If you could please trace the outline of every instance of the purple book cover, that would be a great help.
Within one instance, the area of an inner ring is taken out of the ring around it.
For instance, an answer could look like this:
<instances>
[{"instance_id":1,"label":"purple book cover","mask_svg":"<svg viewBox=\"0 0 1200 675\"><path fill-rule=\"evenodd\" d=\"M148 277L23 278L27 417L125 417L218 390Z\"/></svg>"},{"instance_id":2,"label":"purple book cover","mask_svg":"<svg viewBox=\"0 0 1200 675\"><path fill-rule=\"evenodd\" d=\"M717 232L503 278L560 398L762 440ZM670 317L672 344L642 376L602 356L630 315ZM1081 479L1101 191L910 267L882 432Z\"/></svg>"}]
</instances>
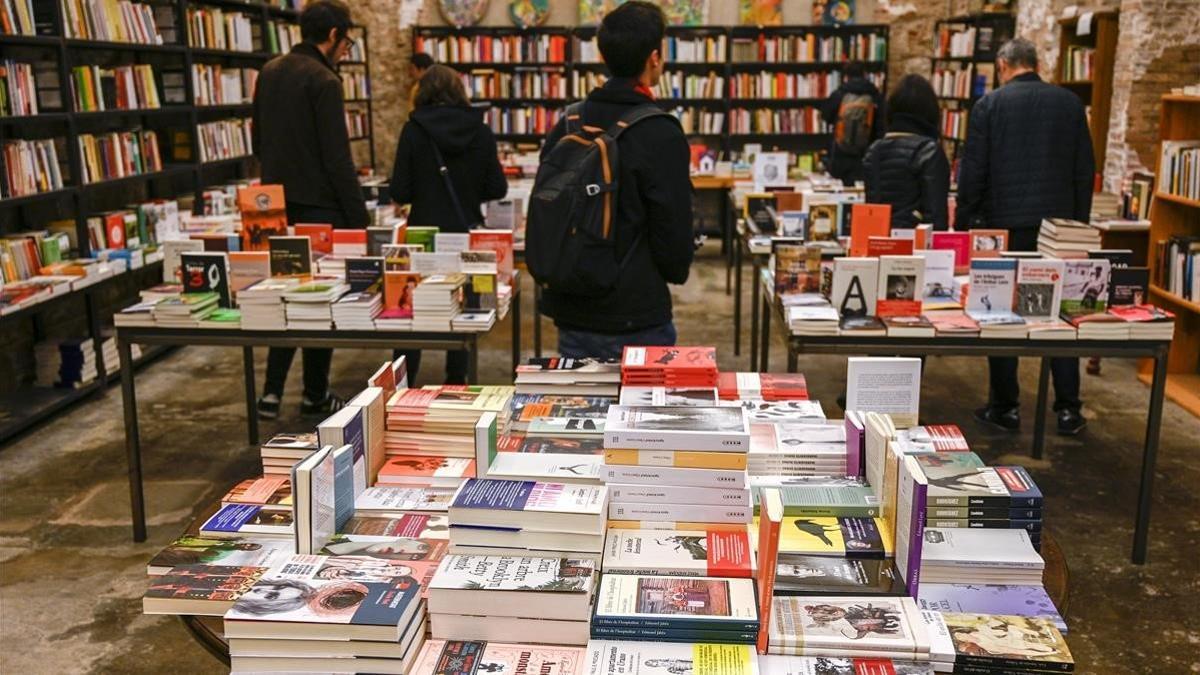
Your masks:
<instances>
[{"instance_id":1,"label":"purple book cover","mask_svg":"<svg viewBox=\"0 0 1200 675\"><path fill-rule=\"evenodd\" d=\"M919 608L954 613L968 613L1038 617L1052 621L1061 632L1067 633L1067 626L1044 588L1039 586L939 584L930 583L921 586L917 599Z\"/></svg>"},{"instance_id":2,"label":"purple book cover","mask_svg":"<svg viewBox=\"0 0 1200 675\"><path fill-rule=\"evenodd\" d=\"M863 427L856 423L851 415L847 414L845 418L846 453L846 476L863 476L863 459L865 438Z\"/></svg>"},{"instance_id":3,"label":"purple book cover","mask_svg":"<svg viewBox=\"0 0 1200 675\"><path fill-rule=\"evenodd\" d=\"M905 581L910 597L917 598L919 587L922 551L923 546L928 485L914 480L912 502L910 516L910 537L906 569L908 573Z\"/></svg>"},{"instance_id":4,"label":"purple book cover","mask_svg":"<svg viewBox=\"0 0 1200 675\"><path fill-rule=\"evenodd\" d=\"M472 478L465 482L455 497L452 506L456 508L471 508L520 511L524 509L536 484L534 481L528 481Z\"/></svg>"}]
</instances>

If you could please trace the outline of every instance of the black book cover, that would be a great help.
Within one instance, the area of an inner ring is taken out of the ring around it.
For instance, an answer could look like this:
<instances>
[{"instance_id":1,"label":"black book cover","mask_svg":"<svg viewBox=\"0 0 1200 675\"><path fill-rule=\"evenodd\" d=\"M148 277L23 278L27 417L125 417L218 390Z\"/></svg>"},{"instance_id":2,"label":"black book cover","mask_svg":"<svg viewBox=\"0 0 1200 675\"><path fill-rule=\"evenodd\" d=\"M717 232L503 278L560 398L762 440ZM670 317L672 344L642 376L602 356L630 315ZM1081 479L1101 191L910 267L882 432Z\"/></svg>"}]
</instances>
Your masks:
<instances>
[{"instance_id":1,"label":"black book cover","mask_svg":"<svg viewBox=\"0 0 1200 675\"><path fill-rule=\"evenodd\" d=\"M272 276L298 276L311 274L311 239L306 236L283 236L268 238L270 261L270 271Z\"/></svg>"},{"instance_id":2,"label":"black book cover","mask_svg":"<svg viewBox=\"0 0 1200 675\"><path fill-rule=\"evenodd\" d=\"M381 288L384 270L384 257L353 257L345 259L345 277L351 293L365 292L373 287Z\"/></svg>"},{"instance_id":3,"label":"black book cover","mask_svg":"<svg viewBox=\"0 0 1200 675\"><path fill-rule=\"evenodd\" d=\"M498 309L496 274L469 274L464 285L464 292L463 307L464 311L485 311Z\"/></svg>"},{"instance_id":4,"label":"black book cover","mask_svg":"<svg viewBox=\"0 0 1200 675\"><path fill-rule=\"evenodd\" d=\"M184 252L180 254L181 262L183 292L190 293L217 292L219 306L223 308L232 308L232 299L228 277L227 255L223 252Z\"/></svg>"},{"instance_id":5,"label":"black book cover","mask_svg":"<svg viewBox=\"0 0 1200 675\"><path fill-rule=\"evenodd\" d=\"M903 596L907 592L903 578L899 574L892 561L884 559L855 559L814 556L783 556L777 564L777 572L774 593L779 596L803 596L812 595L853 596L862 595Z\"/></svg>"},{"instance_id":6,"label":"black book cover","mask_svg":"<svg viewBox=\"0 0 1200 675\"><path fill-rule=\"evenodd\" d=\"M1113 267L1110 273L1109 298L1108 303L1109 307L1123 305L1136 305L1145 304L1149 282L1149 271L1147 267Z\"/></svg>"}]
</instances>

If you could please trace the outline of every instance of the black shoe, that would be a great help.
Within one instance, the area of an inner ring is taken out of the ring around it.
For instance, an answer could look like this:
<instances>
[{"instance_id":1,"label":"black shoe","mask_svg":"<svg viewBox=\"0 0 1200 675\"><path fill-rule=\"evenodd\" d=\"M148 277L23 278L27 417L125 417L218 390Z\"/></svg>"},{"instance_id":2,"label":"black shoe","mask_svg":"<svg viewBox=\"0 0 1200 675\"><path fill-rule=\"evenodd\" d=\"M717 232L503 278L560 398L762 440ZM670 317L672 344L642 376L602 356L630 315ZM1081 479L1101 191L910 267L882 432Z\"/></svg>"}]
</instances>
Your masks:
<instances>
[{"instance_id":1,"label":"black shoe","mask_svg":"<svg viewBox=\"0 0 1200 675\"><path fill-rule=\"evenodd\" d=\"M273 394L266 394L259 398L256 405L258 417L261 419L274 419L278 418L280 409L280 398Z\"/></svg>"},{"instance_id":2,"label":"black shoe","mask_svg":"<svg viewBox=\"0 0 1200 675\"><path fill-rule=\"evenodd\" d=\"M1015 408L1005 411L999 411L988 406L975 410L974 415L975 419L981 422L1000 429L1006 431L1014 432L1019 430L1020 426L1020 421L1019 410Z\"/></svg>"},{"instance_id":3,"label":"black shoe","mask_svg":"<svg viewBox=\"0 0 1200 675\"><path fill-rule=\"evenodd\" d=\"M1057 412L1057 434L1065 436L1073 436L1077 435L1085 429L1087 425L1087 421L1078 410L1064 409Z\"/></svg>"},{"instance_id":4,"label":"black shoe","mask_svg":"<svg viewBox=\"0 0 1200 675\"><path fill-rule=\"evenodd\" d=\"M327 392L325 398L318 402L312 402L306 396L302 401L300 409L301 414L305 416L326 415L332 414L345 406L346 402L335 394L331 392Z\"/></svg>"}]
</instances>

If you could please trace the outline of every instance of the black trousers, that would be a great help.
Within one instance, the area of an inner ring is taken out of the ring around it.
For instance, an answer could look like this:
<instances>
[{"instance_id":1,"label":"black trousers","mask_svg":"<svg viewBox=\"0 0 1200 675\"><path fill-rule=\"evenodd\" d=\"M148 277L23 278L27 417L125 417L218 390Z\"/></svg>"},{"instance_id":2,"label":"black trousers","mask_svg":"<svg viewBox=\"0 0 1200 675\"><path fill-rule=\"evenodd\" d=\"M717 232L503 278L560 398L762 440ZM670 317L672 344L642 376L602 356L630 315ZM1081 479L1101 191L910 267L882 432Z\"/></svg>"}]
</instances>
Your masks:
<instances>
[{"instance_id":1,"label":"black trousers","mask_svg":"<svg viewBox=\"0 0 1200 675\"><path fill-rule=\"evenodd\" d=\"M995 410L1004 411L1018 408L1020 403L1020 391L1018 375L1018 359L1014 357L989 357L989 407ZM1054 411L1067 409L1077 411L1083 406L1079 396L1081 383L1078 358L1051 358L1051 369L1055 394ZM1038 228L1018 230L1010 230L1008 249L1016 251L1033 251L1037 249Z\"/></svg>"},{"instance_id":2,"label":"black trousers","mask_svg":"<svg viewBox=\"0 0 1200 675\"><path fill-rule=\"evenodd\" d=\"M467 379L468 361L468 352L464 350L447 350L445 382L449 384L465 384ZM403 355L406 359L406 364L409 386L416 386L416 379L420 366L422 354L422 350L393 350L393 360Z\"/></svg>"},{"instance_id":3,"label":"black trousers","mask_svg":"<svg viewBox=\"0 0 1200 675\"><path fill-rule=\"evenodd\" d=\"M332 350L323 348L304 348L303 353L304 387L303 396L311 401L318 402L324 400L328 392L329 373L332 360ZM268 351L268 357L266 375L263 391L281 398L289 371L297 349L289 347L271 347ZM305 205L291 202L286 204L289 224L304 223L330 223L336 228L344 226L344 218L339 210Z\"/></svg>"}]
</instances>

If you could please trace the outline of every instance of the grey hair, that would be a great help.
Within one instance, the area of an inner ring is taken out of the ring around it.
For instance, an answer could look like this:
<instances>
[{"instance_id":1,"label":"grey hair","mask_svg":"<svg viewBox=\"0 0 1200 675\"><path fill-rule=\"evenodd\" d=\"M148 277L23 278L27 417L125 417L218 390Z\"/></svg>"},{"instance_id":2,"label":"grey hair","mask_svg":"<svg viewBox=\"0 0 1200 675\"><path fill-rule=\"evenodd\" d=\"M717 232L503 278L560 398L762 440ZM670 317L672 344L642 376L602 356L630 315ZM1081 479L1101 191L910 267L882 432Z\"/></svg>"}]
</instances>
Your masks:
<instances>
[{"instance_id":1,"label":"grey hair","mask_svg":"<svg viewBox=\"0 0 1200 675\"><path fill-rule=\"evenodd\" d=\"M1033 43L1023 38L1014 38L1003 44L997 54L997 59L1002 59L1011 66L1024 67L1037 70L1037 50Z\"/></svg>"}]
</instances>

